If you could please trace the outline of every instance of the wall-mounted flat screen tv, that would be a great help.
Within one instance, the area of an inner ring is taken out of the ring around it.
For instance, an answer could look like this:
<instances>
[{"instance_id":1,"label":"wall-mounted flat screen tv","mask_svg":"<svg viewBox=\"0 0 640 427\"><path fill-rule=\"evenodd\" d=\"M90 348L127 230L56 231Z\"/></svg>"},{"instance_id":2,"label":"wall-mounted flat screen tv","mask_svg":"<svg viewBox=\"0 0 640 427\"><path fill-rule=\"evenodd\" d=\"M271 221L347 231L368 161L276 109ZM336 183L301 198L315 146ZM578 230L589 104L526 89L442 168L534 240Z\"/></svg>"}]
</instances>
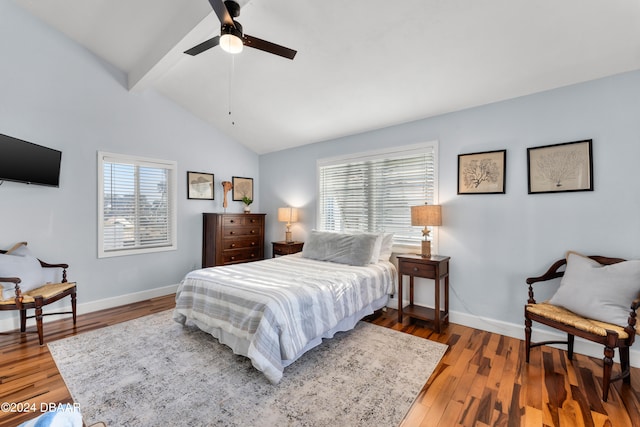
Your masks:
<instances>
[{"instance_id":1,"label":"wall-mounted flat screen tv","mask_svg":"<svg viewBox=\"0 0 640 427\"><path fill-rule=\"evenodd\" d=\"M6 180L34 184L58 187L62 152L15 138L6 135L0 134L0 181Z\"/></svg>"}]
</instances>

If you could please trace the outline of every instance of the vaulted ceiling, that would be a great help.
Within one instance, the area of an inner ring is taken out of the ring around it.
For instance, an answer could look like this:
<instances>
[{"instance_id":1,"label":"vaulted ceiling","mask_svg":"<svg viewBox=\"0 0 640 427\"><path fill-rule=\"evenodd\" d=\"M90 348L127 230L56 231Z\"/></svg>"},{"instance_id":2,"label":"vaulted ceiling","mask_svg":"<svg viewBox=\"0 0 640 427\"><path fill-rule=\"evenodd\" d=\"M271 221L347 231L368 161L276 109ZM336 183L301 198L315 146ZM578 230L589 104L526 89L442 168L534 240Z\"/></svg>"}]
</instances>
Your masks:
<instances>
[{"instance_id":1,"label":"vaulted ceiling","mask_svg":"<svg viewBox=\"0 0 640 427\"><path fill-rule=\"evenodd\" d=\"M207 0L13 0L38 17L128 75L129 91L155 90L260 154L397 124L568 85L640 68L640 0L239 0L242 9L239 19L246 33L299 51L294 61L249 48L236 55L225 53L219 46L192 58L182 52L219 33L220 23Z\"/></svg>"}]
</instances>

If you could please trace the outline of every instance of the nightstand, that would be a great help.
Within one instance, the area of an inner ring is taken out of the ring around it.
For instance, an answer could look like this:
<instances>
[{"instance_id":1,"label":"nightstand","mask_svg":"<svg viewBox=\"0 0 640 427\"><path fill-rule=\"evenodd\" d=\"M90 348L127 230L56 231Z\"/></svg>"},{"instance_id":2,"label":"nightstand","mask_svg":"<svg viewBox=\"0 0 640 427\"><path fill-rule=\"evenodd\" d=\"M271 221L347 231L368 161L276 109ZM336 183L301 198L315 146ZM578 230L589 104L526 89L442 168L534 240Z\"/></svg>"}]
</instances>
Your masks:
<instances>
[{"instance_id":1,"label":"nightstand","mask_svg":"<svg viewBox=\"0 0 640 427\"><path fill-rule=\"evenodd\" d=\"M419 255L407 254L397 255L398 263L398 273L399 277L398 286L398 322L402 323L403 315L407 315L408 317L422 320L432 322L437 333L441 333L443 324L448 324L449 316L449 263L450 257L434 255L430 257L423 257ZM414 304L414 277L426 278L434 280L435 295L434 302L434 308L423 307ZM402 283L403 275L409 275L409 305L403 308L403 291ZM444 279L444 308L440 309L441 279Z\"/></svg>"},{"instance_id":2,"label":"nightstand","mask_svg":"<svg viewBox=\"0 0 640 427\"><path fill-rule=\"evenodd\" d=\"M272 243L273 248L272 253L273 253L272 257L274 258L278 255L287 255L297 253L301 251L305 242L296 242L298 241L291 242L281 241L277 241Z\"/></svg>"}]
</instances>

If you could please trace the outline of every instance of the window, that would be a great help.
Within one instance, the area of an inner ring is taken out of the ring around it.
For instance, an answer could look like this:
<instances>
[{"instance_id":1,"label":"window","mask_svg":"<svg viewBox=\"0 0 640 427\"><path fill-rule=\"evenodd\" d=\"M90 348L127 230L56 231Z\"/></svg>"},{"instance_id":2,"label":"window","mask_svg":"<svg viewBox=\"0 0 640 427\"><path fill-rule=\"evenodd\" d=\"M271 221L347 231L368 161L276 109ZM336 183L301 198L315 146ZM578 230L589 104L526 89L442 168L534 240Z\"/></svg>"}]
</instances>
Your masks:
<instances>
[{"instance_id":1,"label":"window","mask_svg":"<svg viewBox=\"0 0 640 427\"><path fill-rule=\"evenodd\" d=\"M173 250L177 248L176 226L176 162L129 156L102 152L98 152L98 175L99 191L98 210L99 214L98 257L107 257L159 251Z\"/></svg>"},{"instance_id":2,"label":"window","mask_svg":"<svg viewBox=\"0 0 640 427\"><path fill-rule=\"evenodd\" d=\"M382 152L366 153L354 157L323 160L318 161L319 199L319 218L318 229L328 231L351 231L390 232L394 233L394 244L415 245L422 239L421 227L411 226L410 207L426 203L435 204L437 200L437 141L416 146L400 147Z\"/></svg>"}]
</instances>

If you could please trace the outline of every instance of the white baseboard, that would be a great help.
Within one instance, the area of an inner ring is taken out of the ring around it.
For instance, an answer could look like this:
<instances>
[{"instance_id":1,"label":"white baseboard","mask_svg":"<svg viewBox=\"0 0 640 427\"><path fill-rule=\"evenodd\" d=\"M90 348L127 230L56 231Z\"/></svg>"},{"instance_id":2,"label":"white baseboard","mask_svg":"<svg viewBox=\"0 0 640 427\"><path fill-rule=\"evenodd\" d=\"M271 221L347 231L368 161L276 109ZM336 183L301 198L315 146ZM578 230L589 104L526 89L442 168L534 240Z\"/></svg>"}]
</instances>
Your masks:
<instances>
[{"instance_id":1,"label":"white baseboard","mask_svg":"<svg viewBox=\"0 0 640 427\"><path fill-rule=\"evenodd\" d=\"M132 293L85 303L79 303L77 306L77 315L84 314L137 302L152 298L171 294L176 292L178 285L177 284L149 290ZM0 320L0 332L15 330L19 328L19 315L15 311L15 315L10 318ZM50 305L50 311L71 311L71 306L68 298L64 298L64 305ZM67 317L70 315L53 315L51 316L45 316L43 320L45 324L48 322ZM35 324L34 320L30 319L27 326ZM8 314L13 312L4 312ZM59 304L60 302L54 303Z\"/></svg>"}]
</instances>

